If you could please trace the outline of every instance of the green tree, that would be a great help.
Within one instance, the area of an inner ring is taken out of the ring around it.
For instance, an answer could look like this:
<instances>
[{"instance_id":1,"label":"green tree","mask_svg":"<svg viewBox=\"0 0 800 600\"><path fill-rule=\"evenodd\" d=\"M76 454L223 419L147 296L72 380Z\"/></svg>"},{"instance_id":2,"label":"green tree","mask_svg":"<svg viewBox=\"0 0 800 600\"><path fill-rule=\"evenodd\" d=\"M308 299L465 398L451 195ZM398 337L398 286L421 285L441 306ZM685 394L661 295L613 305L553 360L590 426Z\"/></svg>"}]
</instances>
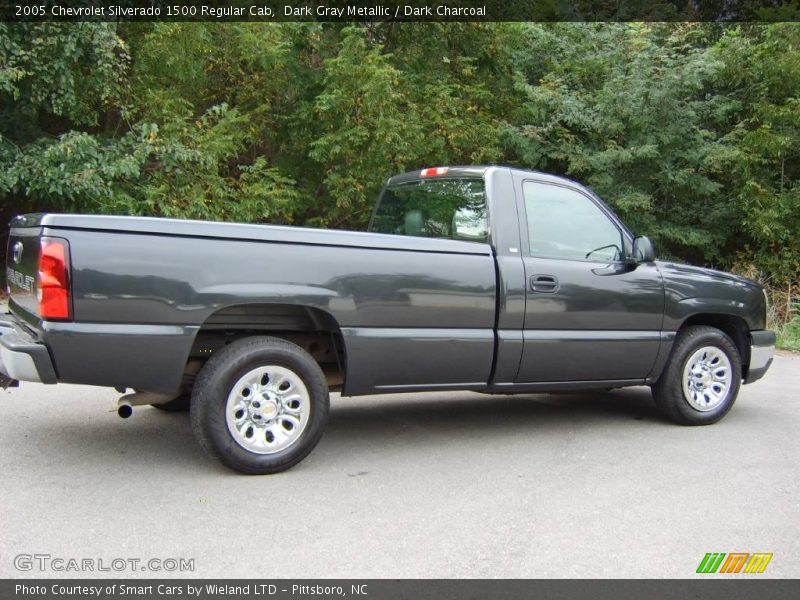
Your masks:
<instances>
[{"instance_id":1,"label":"green tree","mask_svg":"<svg viewBox=\"0 0 800 600\"><path fill-rule=\"evenodd\" d=\"M79 202L82 190L95 194L98 178L92 176L97 163L105 160L95 136L104 131L115 118L114 111L120 104L128 56L123 42L110 24L18 24L0 23L0 194L6 194L6 201L22 209L50 206L78 210L90 208L90 204ZM83 133L70 133L71 128L81 128Z\"/></svg>"},{"instance_id":2,"label":"green tree","mask_svg":"<svg viewBox=\"0 0 800 600\"><path fill-rule=\"evenodd\" d=\"M559 24L550 26L530 26L527 43L519 56L519 84L526 93L526 101L503 133L507 149L519 165L560 173L584 181L611 204L634 230L655 237L662 253L701 260L717 260L729 233L730 207L719 201L720 184L717 180L714 167L715 135L704 125L708 114L716 108L719 100L708 93L709 82L720 66L704 43L696 44L702 24Z\"/></svg>"},{"instance_id":3,"label":"green tree","mask_svg":"<svg viewBox=\"0 0 800 600\"><path fill-rule=\"evenodd\" d=\"M736 212L736 229L742 236L732 248L744 263L753 263L776 285L797 284L800 277L800 26L781 23L769 25L749 25L729 28L713 50L724 66L717 76L719 90L735 101L720 125L721 165L729 182L727 199Z\"/></svg>"},{"instance_id":4,"label":"green tree","mask_svg":"<svg viewBox=\"0 0 800 600\"><path fill-rule=\"evenodd\" d=\"M344 30L340 49L336 55L325 60L323 86L314 103L311 117L320 124L318 137L311 143L309 155L324 172L323 186L333 201L327 213L314 218L313 222L325 225L340 225L347 222L358 222L370 207L368 198L374 195L386 176L387 169L402 170L420 137L419 124L409 109L408 97L402 90L401 73L390 64L388 56L367 45L362 28L352 27Z\"/></svg>"},{"instance_id":5,"label":"green tree","mask_svg":"<svg viewBox=\"0 0 800 600\"><path fill-rule=\"evenodd\" d=\"M800 270L800 147L798 93L800 86L800 27L794 23L723 25L712 23L166 23L0 24L0 199L5 220L14 213L36 210L79 211L362 228L381 185L393 173L429 166L480 163L509 163L570 176L591 185L636 231L655 237L661 255L725 267L749 265L767 279L792 291ZM698 10L687 4L679 12Z\"/></svg>"}]
</instances>

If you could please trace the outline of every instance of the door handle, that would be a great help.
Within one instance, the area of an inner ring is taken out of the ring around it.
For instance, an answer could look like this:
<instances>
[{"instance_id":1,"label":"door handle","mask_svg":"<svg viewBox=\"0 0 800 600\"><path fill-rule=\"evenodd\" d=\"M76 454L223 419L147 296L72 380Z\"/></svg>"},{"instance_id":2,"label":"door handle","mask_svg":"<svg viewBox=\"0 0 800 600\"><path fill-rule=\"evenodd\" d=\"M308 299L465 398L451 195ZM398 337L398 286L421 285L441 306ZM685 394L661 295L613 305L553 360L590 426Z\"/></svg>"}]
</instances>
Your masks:
<instances>
[{"instance_id":1,"label":"door handle","mask_svg":"<svg viewBox=\"0 0 800 600\"><path fill-rule=\"evenodd\" d=\"M538 274L530 276L530 287L532 291L542 293L555 293L558 289L559 286L557 278L552 275Z\"/></svg>"}]
</instances>

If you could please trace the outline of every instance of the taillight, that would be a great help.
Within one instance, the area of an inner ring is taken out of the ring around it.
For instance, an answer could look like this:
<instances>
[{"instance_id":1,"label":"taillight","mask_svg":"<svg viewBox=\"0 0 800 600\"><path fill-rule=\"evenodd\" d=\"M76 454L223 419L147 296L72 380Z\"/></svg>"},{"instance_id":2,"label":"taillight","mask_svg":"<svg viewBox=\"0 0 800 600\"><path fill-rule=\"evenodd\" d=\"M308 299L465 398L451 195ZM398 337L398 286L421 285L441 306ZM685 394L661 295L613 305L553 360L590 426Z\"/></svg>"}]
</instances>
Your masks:
<instances>
[{"instance_id":1,"label":"taillight","mask_svg":"<svg viewBox=\"0 0 800 600\"><path fill-rule=\"evenodd\" d=\"M441 176L446 175L448 171L448 167L435 167L433 168L425 168L420 171L420 177L426 177Z\"/></svg>"},{"instance_id":2,"label":"taillight","mask_svg":"<svg viewBox=\"0 0 800 600\"><path fill-rule=\"evenodd\" d=\"M41 241L38 264L37 295L39 306L39 316L46 320L67 320L71 318L69 284L69 251L67 241L62 239L43 237Z\"/></svg>"}]
</instances>

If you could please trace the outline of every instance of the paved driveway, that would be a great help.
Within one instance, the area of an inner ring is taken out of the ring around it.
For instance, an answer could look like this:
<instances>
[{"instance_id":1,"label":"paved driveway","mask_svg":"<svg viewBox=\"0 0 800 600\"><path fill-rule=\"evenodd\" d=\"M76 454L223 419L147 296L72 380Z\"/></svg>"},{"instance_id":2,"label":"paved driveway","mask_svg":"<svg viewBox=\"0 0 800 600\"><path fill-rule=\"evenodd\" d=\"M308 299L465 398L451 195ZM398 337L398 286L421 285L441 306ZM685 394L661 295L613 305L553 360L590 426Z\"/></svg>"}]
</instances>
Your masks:
<instances>
[{"instance_id":1,"label":"paved driveway","mask_svg":"<svg viewBox=\"0 0 800 600\"><path fill-rule=\"evenodd\" d=\"M334 399L329 429L315 452L295 469L277 476L247 477L231 473L205 457L192 439L187 416L140 408L126 421L113 412L117 396L112 390L84 387L27 385L0 395L0 576L60 576L57 570L18 572L12 563L18 554L46 553L52 557L100 560L194 558L194 577L691 577L706 552L774 552L765 576L800 577L800 357L782 354L764 381L744 388L733 411L718 425L701 428L676 427L659 419L645 387L601 394L537 395L498 397L460 393Z\"/></svg>"}]
</instances>

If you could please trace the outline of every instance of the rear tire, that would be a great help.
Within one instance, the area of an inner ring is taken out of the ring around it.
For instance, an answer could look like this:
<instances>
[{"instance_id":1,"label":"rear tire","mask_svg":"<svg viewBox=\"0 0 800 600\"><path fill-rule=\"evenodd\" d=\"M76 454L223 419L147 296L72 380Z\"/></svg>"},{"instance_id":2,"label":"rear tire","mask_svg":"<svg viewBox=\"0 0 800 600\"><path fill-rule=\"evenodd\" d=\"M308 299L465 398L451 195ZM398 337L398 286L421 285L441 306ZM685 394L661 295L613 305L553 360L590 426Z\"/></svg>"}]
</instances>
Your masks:
<instances>
[{"instance_id":1,"label":"rear tire","mask_svg":"<svg viewBox=\"0 0 800 600\"><path fill-rule=\"evenodd\" d=\"M718 329L707 326L689 326L679 332L668 363L659 379L652 387L653 397L661 412L672 421L684 425L705 425L717 422L729 412L735 401L741 385L742 371L740 353L730 337Z\"/></svg>"},{"instance_id":2,"label":"rear tire","mask_svg":"<svg viewBox=\"0 0 800 600\"><path fill-rule=\"evenodd\" d=\"M261 336L242 339L227 346L213 355L199 372L192 393L190 415L193 432L199 444L211 455L233 470L248 474L267 474L281 472L294 466L309 454L321 438L329 413L329 392L325 376L316 361L299 346L279 338Z\"/></svg>"}]
</instances>

